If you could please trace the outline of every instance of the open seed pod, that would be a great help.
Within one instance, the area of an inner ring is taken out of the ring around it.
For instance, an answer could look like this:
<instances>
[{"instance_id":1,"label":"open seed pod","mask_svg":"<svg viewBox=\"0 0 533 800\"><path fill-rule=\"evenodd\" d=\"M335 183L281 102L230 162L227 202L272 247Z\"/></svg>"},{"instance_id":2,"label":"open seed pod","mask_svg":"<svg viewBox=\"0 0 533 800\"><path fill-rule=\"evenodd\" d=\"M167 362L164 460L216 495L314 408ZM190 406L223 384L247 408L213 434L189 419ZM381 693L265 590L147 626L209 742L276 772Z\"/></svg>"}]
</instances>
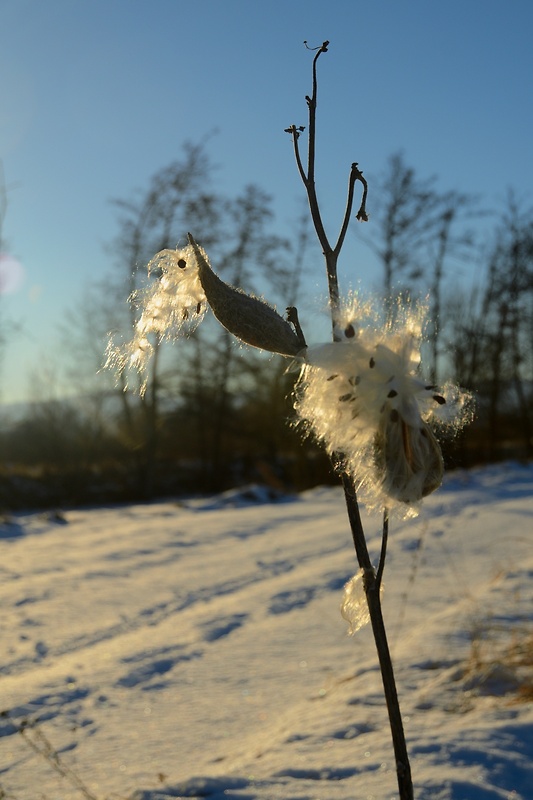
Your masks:
<instances>
[{"instance_id":1,"label":"open seed pod","mask_svg":"<svg viewBox=\"0 0 533 800\"><path fill-rule=\"evenodd\" d=\"M437 489L442 483L444 467L440 446L427 423L420 419L416 425L406 421L400 410L393 408L384 408L382 419L375 437L375 465L382 482L385 493L398 501L411 504L417 502Z\"/></svg>"}]
</instances>

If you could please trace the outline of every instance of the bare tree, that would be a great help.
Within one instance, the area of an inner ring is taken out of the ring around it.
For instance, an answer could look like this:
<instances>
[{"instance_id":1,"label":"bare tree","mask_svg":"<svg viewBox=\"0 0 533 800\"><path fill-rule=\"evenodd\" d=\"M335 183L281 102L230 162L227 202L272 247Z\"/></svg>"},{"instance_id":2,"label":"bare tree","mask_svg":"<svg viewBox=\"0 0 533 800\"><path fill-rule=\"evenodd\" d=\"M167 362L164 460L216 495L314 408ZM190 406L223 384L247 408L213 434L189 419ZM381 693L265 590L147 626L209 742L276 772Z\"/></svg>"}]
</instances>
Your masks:
<instances>
[{"instance_id":1,"label":"bare tree","mask_svg":"<svg viewBox=\"0 0 533 800\"><path fill-rule=\"evenodd\" d=\"M428 333L431 346L431 365L430 376L433 383L438 383L440 379L439 362L441 354L442 310L444 283L458 283L446 269L450 260L466 263L472 256L475 244L475 237L471 229L464 227L465 221L485 214L477 206L476 197L454 191L440 195L439 201L441 209L435 223L433 234L427 241L427 257L426 278L429 285L429 292L431 300L430 317L431 329ZM458 223L462 226L457 231ZM446 357L449 351L445 348Z\"/></svg>"},{"instance_id":2,"label":"bare tree","mask_svg":"<svg viewBox=\"0 0 533 800\"><path fill-rule=\"evenodd\" d=\"M118 337L136 325L141 311L135 301L129 305L124 301L161 279L157 269L147 278L144 268L156 249L173 249L185 236L186 225L198 228L210 244L227 278L259 294L274 287L277 296L293 296L296 291L301 262L295 271L289 241L272 233L272 199L256 186L248 186L235 198L220 197L213 192L210 181L213 168L202 146L185 145L183 158L156 172L145 191L139 191L133 200L114 202L119 211L119 234L110 246L116 262L112 275L86 289L79 308L70 315L63 335L75 357L71 359L70 376L88 415L98 419L120 410L117 421L119 438L132 453L140 494L149 497L159 476L158 461L169 430L181 432L174 442L175 458L188 456L181 445L186 439L189 449L201 462L202 484L216 490L231 474L223 466L236 457L235 442L243 439L238 413L244 397L260 382L281 386L280 367L258 353L245 359L229 335L216 336L208 324L192 334L187 346L171 351L157 334L152 336L153 356L144 393L135 372L124 369L118 374L118 390L107 372L94 377L101 367L101 355L110 330ZM189 424L181 426L180 417L186 418Z\"/></svg>"},{"instance_id":3,"label":"bare tree","mask_svg":"<svg viewBox=\"0 0 533 800\"><path fill-rule=\"evenodd\" d=\"M244 393L255 394L259 383L279 385L279 367L257 352L248 354L243 358L231 335L217 326L216 334L206 325L192 334L194 346L186 355L188 365L176 392L184 398L188 412L196 421L205 482L210 489L219 488L225 461L227 479L232 475L227 470L227 461L236 458L227 446L235 441L235 431L239 426L237 408ZM248 186L236 199L225 204L224 241L212 250L218 253L220 272L234 285L245 287L248 291L257 292L260 286L285 297L290 285L294 293L294 273L287 267L286 257L290 248L288 241L273 234L269 227L274 215L271 210L271 198L255 186Z\"/></svg>"},{"instance_id":4,"label":"bare tree","mask_svg":"<svg viewBox=\"0 0 533 800\"><path fill-rule=\"evenodd\" d=\"M377 210L372 218L375 234L372 238L365 240L378 256L382 266L382 291L392 314L398 297L409 296L416 286L431 290L433 304L432 315L435 322L434 345L436 351L438 336L438 315L440 311L440 298L445 260L470 244L471 234L463 229L456 231L458 220L463 227L466 217L465 212L474 207L475 201L473 197L454 191L442 192L438 190L436 175L426 179L419 178L414 169L406 164L402 152L397 152L390 157L386 169L375 190L377 201ZM436 370L436 352L433 364Z\"/></svg>"},{"instance_id":5,"label":"bare tree","mask_svg":"<svg viewBox=\"0 0 533 800\"><path fill-rule=\"evenodd\" d=\"M185 144L183 157L158 171L151 180L147 189L140 192L138 198L131 201L117 200L114 205L120 210L119 225L120 231L112 246L116 256L117 269L112 282L115 286L115 297L120 298L120 307L129 309L129 318L117 324L123 330L135 325L138 317L135 304L124 305L124 297L135 295L146 275L140 272L154 252L167 248L173 248L186 231L185 221L193 219L211 242L215 243L221 220L221 202L210 188L212 166L203 145ZM125 391L128 381L132 381L132 375L122 372L119 377L124 429L137 456L139 487L146 496L152 495L161 423L161 405L165 391L164 366L161 340L153 337L154 356L146 389L134 396ZM116 316L109 327L116 330L117 322Z\"/></svg>"},{"instance_id":6,"label":"bare tree","mask_svg":"<svg viewBox=\"0 0 533 800\"><path fill-rule=\"evenodd\" d=\"M7 192L5 183L5 179L2 161L0 159L0 254L2 254L4 242L3 230L5 218L7 210ZM4 321L2 316L0 316L0 370L2 365L3 355L3 351L5 340ZM0 299L2 294L2 288L0 284Z\"/></svg>"},{"instance_id":7,"label":"bare tree","mask_svg":"<svg viewBox=\"0 0 533 800\"><path fill-rule=\"evenodd\" d=\"M383 271L383 290L385 298L389 299L393 297L397 289L395 284L401 281L405 284L419 279L424 270L422 254L429 237L434 235L439 214L440 200L435 187L436 181L435 176L425 180L419 179L413 168L406 165L403 154L399 151L390 157L384 174L378 183L375 192L379 199L378 210L373 218L374 226L377 222L377 234L369 243L379 257Z\"/></svg>"},{"instance_id":8,"label":"bare tree","mask_svg":"<svg viewBox=\"0 0 533 800\"><path fill-rule=\"evenodd\" d=\"M454 356L455 375L465 385L477 391L480 423L487 425L486 454L491 459L497 455L504 440L522 440L524 453L529 456L532 451L533 420L531 416L531 406L533 379L533 214L531 210L522 211L511 194L506 209L496 232L494 240L485 257L486 267L482 281L467 299L462 300L455 295L448 305L450 311L449 338Z\"/></svg>"}]
</instances>

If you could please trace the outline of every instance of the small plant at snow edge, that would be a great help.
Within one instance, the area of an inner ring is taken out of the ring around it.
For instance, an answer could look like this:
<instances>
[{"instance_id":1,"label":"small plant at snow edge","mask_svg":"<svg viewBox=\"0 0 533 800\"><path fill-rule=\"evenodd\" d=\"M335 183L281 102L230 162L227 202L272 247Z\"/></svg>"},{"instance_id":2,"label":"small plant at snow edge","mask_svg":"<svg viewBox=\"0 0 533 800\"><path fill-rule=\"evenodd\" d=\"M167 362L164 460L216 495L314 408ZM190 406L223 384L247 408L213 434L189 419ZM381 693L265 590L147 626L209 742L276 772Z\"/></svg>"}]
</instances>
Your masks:
<instances>
[{"instance_id":1,"label":"small plant at snow edge","mask_svg":"<svg viewBox=\"0 0 533 800\"><path fill-rule=\"evenodd\" d=\"M386 304L354 294L340 297L336 267L352 215L355 184L360 181L364 189L356 220L367 221L367 182L356 161L351 165L344 216L336 243L332 247L324 226L316 193L315 170L317 87L317 62L321 54L328 51L329 41L314 49L311 95L306 97L309 118L307 163L301 158L299 142L305 127L292 125L285 129L292 137L297 168L307 194L311 217L325 260L334 341L308 345L299 323L297 311L291 307L285 319L270 304L222 281L211 268L207 254L189 233L187 247L158 252L147 266L148 274L157 279L129 299L140 312L130 342L108 342L106 366L117 370L126 388L128 373L134 369L144 376L151 356L162 341L176 339L198 325L209 306L222 326L244 343L290 358L300 371L293 398L299 426L323 443L341 480L360 573L346 584L342 610L352 633L371 621L379 661L394 750L400 800L413 800L413 787L405 736L381 606L381 590L391 514L407 517L416 515L421 500L441 485L444 469L438 438L443 434L455 433L472 418L472 397L451 383L438 387L423 379L421 352L427 308L422 304ZM360 517L359 500L370 510L383 511L382 542L377 571L372 565ZM148 384L145 378L140 389L142 393Z\"/></svg>"},{"instance_id":2,"label":"small plant at snow edge","mask_svg":"<svg viewBox=\"0 0 533 800\"><path fill-rule=\"evenodd\" d=\"M1 711L0 716L10 721L15 731L19 733L25 743L33 752L42 757L49 767L68 782L87 800L98 800L97 796L92 793L78 774L63 761L58 751L48 738L41 727L39 719L22 718L19 722L13 719L9 711ZM0 787L0 800L7 796Z\"/></svg>"}]
</instances>

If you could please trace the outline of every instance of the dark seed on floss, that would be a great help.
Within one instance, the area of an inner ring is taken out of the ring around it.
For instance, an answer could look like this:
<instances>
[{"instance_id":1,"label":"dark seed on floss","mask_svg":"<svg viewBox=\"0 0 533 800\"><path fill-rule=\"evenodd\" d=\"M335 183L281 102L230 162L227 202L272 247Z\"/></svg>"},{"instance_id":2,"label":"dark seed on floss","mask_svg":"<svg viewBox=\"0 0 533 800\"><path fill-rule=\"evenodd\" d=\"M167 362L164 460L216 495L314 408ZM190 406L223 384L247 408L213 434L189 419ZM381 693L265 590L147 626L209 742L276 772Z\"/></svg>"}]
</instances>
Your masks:
<instances>
[{"instance_id":1,"label":"dark seed on floss","mask_svg":"<svg viewBox=\"0 0 533 800\"><path fill-rule=\"evenodd\" d=\"M330 375L327 379L327 381L329 381L333 380L338 377L338 374L332 374L334 375Z\"/></svg>"},{"instance_id":2,"label":"dark seed on floss","mask_svg":"<svg viewBox=\"0 0 533 800\"><path fill-rule=\"evenodd\" d=\"M344 333L347 339L348 338L353 338L355 335L355 330L353 326L354 325L349 324L345 329Z\"/></svg>"},{"instance_id":3,"label":"dark seed on floss","mask_svg":"<svg viewBox=\"0 0 533 800\"><path fill-rule=\"evenodd\" d=\"M397 396L398 394L399 393L395 390L393 389L391 390L390 390L387 396L389 398L393 398Z\"/></svg>"},{"instance_id":4,"label":"dark seed on floss","mask_svg":"<svg viewBox=\"0 0 533 800\"><path fill-rule=\"evenodd\" d=\"M356 398L351 394L353 393L349 393L342 395L337 399L341 402L345 402Z\"/></svg>"},{"instance_id":5,"label":"dark seed on floss","mask_svg":"<svg viewBox=\"0 0 533 800\"><path fill-rule=\"evenodd\" d=\"M369 361L369 366L370 368L374 368L375 366L375 360L372 356Z\"/></svg>"},{"instance_id":6,"label":"dark seed on floss","mask_svg":"<svg viewBox=\"0 0 533 800\"><path fill-rule=\"evenodd\" d=\"M186 261L182 258L178 260L177 264L180 269L185 269L187 265Z\"/></svg>"},{"instance_id":7,"label":"dark seed on floss","mask_svg":"<svg viewBox=\"0 0 533 800\"><path fill-rule=\"evenodd\" d=\"M202 305L201 302L199 302L197 303L196 312L198 314L200 314Z\"/></svg>"},{"instance_id":8,"label":"dark seed on floss","mask_svg":"<svg viewBox=\"0 0 533 800\"><path fill-rule=\"evenodd\" d=\"M439 395L433 395L433 399L440 405L442 405L446 403L446 402L445 398Z\"/></svg>"}]
</instances>

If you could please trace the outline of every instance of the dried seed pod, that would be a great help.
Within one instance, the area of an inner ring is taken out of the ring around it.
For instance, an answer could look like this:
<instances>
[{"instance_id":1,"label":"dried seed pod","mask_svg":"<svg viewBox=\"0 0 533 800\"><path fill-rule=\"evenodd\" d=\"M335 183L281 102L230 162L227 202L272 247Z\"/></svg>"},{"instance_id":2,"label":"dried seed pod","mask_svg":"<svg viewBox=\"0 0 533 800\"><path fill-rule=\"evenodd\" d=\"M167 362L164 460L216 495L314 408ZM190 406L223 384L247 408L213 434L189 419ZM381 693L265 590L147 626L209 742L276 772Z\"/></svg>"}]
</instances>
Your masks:
<instances>
[{"instance_id":1,"label":"dried seed pod","mask_svg":"<svg viewBox=\"0 0 533 800\"><path fill-rule=\"evenodd\" d=\"M366 300L355 293L344 311L341 303L335 326L335 342L309 346L295 392L295 408L299 421L323 443L331 454L343 454L343 467L353 478L360 499L370 511L387 508L390 513L411 516L417 515L420 500L438 488L443 478L443 460L435 435L454 435L472 419L473 409L471 396L452 384L439 387L424 380L421 362L425 309L420 305L402 307L390 325L383 323L383 308L379 302ZM355 336L346 337L350 324L355 331Z\"/></svg>"},{"instance_id":2,"label":"dried seed pod","mask_svg":"<svg viewBox=\"0 0 533 800\"><path fill-rule=\"evenodd\" d=\"M295 356L302 351L302 344L291 325L265 302L223 282L212 270L204 252L195 241L191 234L188 234L189 243L193 249L197 262L200 280L208 302L215 316L226 329L242 341L257 348L288 356Z\"/></svg>"},{"instance_id":3,"label":"dried seed pod","mask_svg":"<svg viewBox=\"0 0 533 800\"><path fill-rule=\"evenodd\" d=\"M418 425L409 424L400 411L394 408L388 412L385 408L382 421L375 436L375 457L376 469L381 479L385 493L401 502L411 504L416 503L434 491L441 485L444 472L444 466L440 447L430 427L421 418Z\"/></svg>"}]
</instances>

